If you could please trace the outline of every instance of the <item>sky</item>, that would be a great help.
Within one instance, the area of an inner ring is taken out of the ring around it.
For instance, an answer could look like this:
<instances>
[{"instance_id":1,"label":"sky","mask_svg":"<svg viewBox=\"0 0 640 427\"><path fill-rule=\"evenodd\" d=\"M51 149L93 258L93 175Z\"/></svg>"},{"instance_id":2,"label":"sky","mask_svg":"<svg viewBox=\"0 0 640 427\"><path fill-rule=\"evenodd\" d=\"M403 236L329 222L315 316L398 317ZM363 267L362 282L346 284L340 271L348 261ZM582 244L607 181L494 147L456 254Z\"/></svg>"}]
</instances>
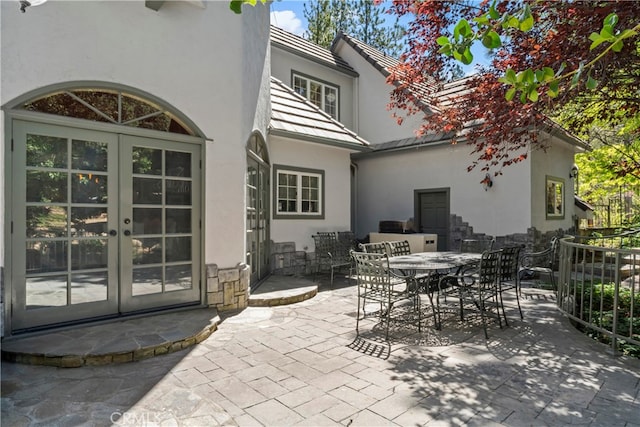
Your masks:
<instances>
[{"instance_id":1,"label":"sky","mask_svg":"<svg viewBox=\"0 0 640 427\"><path fill-rule=\"evenodd\" d=\"M290 32L302 36L306 30L308 23L304 16L304 4L308 1L304 0L276 0L271 3L271 24ZM481 45L478 44L472 47L472 52L474 56L474 63L486 64L488 62L484 50ZM474 70L474 64L467 66L459 63L466 75L472 74Z\"/></svg>"},{"instance_id":2,"label":"sky","mask_svg":"<svg viewBox=\"0 0 640 427\"><path fill-rule=\"evenodd\" d=\"M289 32L302 36L307 27L307 21L304 17L303 6L306 1L300 0L277 0L271 3L271 22L272 24Z\"/></svg>"},{"instance_id":3,"label":"sky","mask_svg":"<svg viewBox=\"0 0 640 427\"><path fill-rule=\"evenodd\" d=\"M271 23L289 32L302 36L308 25L307 21L304 16L304 4L311 1L306 0L276 0L271 3ZM389 16L389 20L394 20L395 16Z\"/></svg>"}]
</instances>

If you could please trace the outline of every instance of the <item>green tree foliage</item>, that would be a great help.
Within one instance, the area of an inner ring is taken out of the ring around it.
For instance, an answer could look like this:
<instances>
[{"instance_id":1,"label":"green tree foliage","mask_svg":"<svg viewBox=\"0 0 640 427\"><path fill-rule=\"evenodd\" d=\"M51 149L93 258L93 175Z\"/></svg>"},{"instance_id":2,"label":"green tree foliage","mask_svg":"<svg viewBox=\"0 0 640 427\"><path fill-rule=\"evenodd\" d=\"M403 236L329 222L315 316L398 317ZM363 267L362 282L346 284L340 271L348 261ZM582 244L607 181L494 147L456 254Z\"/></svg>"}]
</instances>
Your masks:
<instances>
[{"instance_id":1,"label":"green tree foliage","mask_svg":"<svg viewBox=\"0 0 640 427\"><path fill-rule=\"evenodd\" d=\"M314 0L305 2L304 9L304 15L308 22L308 28L305 34L305 38L321 46L328 48L337 35L341 32L351 35L366 43L391 56L398 56L402 50L405 29L400 25L397 16L394 23L389 25L384 18L387 11L382 3L379 4L370 0Z\"/></svg>"},{"instance_id":2,"label":"green tree foliage","mask_svg":"<svg viewBox=\"0 0 640 427\"><path fill-rule=\"evenodd\" d=\"M412 85L424 81L425 75L442 80L456 63L473 63L471 45L479 42L492 54L490 64L477 68L478 74L465 82L467 91L454 102L440 103L436 95L431 103L436 108L426 118L420 132L456 132L476 147L477 158L468 169L480 166L484 170L493 170L497 176L503 167L526 160L529 150L546 145L531 129L543 127L564 106L574 104L572 117L565 113L563 124L574 132L596 119L611 122L610 131L621 125L637 131L638 115L640 111L640 2L589 0L585 1L505 0L487 1L393 0L391 9L396 15L409 18L407 37L409 41L402 63L387 79L391 82L400 82L394 89L390 106L409 115L423 113L422 107L412 96ZM587 118L581 113L587 109L591 117Z\"/></svg>"},{"instance_id":3,"label":"green tree foliage","mask_svg":"<svg viewBox=\"0 0 640 427\"><path fill-rule=\"evenodd\" d=\"M354 26L350 34L360 40L391 56L395 57L399 56L402 51L403 45L402 40L404 36L405 29L399 24L399 20L396 16L394 23L388 26L385 22L384 16L386 11L381 4L376 4L370 0L359 0L351 2L354 18Z\"/></svg>"},{"instance_id":4,"label":"green tree foliage","mask_svg":"<svg viewBox=\"0 0 640 427\"><path fill-rule=\"evenodd\" d=\"M311 2L305 2L303 7L304 15L308 22L308 27L304 34L305 38L314 43L321 46L326 47L330 46L338 30L337 24L344 25L348 15L343 15L341 10L337 9L338 14L333 18L334 6L338 3L343 3L330 0L318 0Z\"/></svg>"},{"instance_id":5,"label":"green tree foliage","mask_svg":"<svg viewBox=\"0 0 640 427\"><path fill-rule=\"evenodd\" d=\"M640 219L638 209L640 205L640 172L640 139L636 134L624 132L624 127L612 128L610 123L596 121L583 136L593 147L592 151L576 155L576 163L579 169L578 184L579 196L596 205L608 205L613 198L621 201L623 197L628 200L630 210L625 216L626 222L636 222ZM614 219L618 219L620 215L616 214Z\"/></svg>"},{"instance_id":6,"label":"green tree foliage","mask_svg":"<svg viewBox=\"0 0 640 427\"><path fill-rule=\"evenodd\" d=\"M242 5L247 4L251 6L256 6L257 2L259 1L263 4L267 4L266 3L267 0L234 0L230 0L229 4L230 8L233 12L237 14L241 14L242 10Z\"/></svg>"}]
</instances>

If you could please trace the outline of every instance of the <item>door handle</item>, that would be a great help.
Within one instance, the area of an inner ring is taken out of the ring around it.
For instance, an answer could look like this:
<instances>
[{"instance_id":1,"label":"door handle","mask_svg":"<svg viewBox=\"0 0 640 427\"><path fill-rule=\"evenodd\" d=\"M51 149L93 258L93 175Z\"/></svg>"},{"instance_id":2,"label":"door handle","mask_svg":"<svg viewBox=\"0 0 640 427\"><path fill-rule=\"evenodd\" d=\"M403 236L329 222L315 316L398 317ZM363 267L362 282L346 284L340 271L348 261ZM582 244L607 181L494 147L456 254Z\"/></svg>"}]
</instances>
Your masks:
<instances>
[{"instance_id":1,"label":"door handle","mask_svg":"<svg viewBox=\"0 0 640 427\"><path fill-rule=\"evenodd\" d=\"M113 229L109 231L109 235L113 236L117 236L117 231L114 229Z\"/></svg>"},{"instance_id":2,"label":"door handle","mask_svg":"<svg viewBox=\"0 0 640 427\"><path fill-rule=\"evenodd\" d=\"M129 236L131 235L131 231L129 230L124 230L124 232L123 232L125 236Z\"/></svg>"}]
</instances>

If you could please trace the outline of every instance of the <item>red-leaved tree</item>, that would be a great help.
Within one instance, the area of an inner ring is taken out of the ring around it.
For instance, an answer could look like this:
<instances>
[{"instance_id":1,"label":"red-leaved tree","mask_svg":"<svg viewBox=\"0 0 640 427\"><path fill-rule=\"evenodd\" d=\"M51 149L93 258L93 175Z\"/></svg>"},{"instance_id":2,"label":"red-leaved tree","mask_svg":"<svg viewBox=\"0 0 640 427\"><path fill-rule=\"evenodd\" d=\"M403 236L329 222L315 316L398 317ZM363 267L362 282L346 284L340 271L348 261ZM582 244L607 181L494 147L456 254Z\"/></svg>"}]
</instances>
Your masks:
<instances>
[{"instance_id":1,"label":"red-leaved tree","mask_svg":"<svg viewBox=\"0 0 640 427\"><path fill-rule=\"evenodd\" d=\"M465 80L465 86L458 86L457 97L445 96L455 84L440 85L440 91L429 94L427 102L432 108L427 112L419 133L456 132L456 142L464 141L473 145L477 158L467 169L478 167L498 175L502 168L525 159L530 148L545 148L545 143L534 130L551 125L547 116L568 103L576 104L576 117L570 122L577 126L583 125L579 113L582 105L603 120L638 117L640 104L640 43L636 33L629 33L627 39L613 50L604 43L591 49L593 34L602 32L604 20L613 14L617 17L613 31L637 27L640 21L640 1L574 1L508 0L495 2L491 7L494 17L510 14L520 18L520 25L487 25L491 30L485 45L493 45L491 65L477 69L479 74ZM458 64L454 58L443 55L443 36L460 37L460 29L455 36L451 31L462 20L473 23L475 18L488 15L489 2L426 0L394 0L390 11L399 16L412 17L408 26L408 49L401 59L401 64L387 79L397 87L393 90L390 108L403 110L403 115L396 115L400 122L405 115L425 114L424 99L418 99L416 88L433 79L441 82ZM514 72L526 79L524 70L529 70L529 77L543 79L544 74L552 72L554 82L550 86L543 84L535 91L518 93L504 78L510 74L514 79ZM468 60L460 48L458 59ZM491 36L501 38L497 42Z\"/></svg>"}]
</instances>

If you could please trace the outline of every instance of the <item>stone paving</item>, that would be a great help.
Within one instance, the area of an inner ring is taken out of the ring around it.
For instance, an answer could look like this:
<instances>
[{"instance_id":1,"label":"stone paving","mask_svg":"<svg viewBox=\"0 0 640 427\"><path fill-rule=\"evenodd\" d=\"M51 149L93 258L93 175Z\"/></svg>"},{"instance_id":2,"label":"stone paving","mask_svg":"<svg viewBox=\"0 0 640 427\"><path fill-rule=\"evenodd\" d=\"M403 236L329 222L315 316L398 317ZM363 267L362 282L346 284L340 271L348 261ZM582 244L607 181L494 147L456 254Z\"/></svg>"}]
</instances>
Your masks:
<instances>
[{"instance_id":1,"label":"stone paving","mask_svg":"<svg viewBox=\"0 0 640 427\"><path fill-rule=\"evenodd\" d=\"M252 425L283 426L357 426L486 425L490 426L599 425L640 426L640 360L609 356L607 349L579 333L560 315L548 290L526 289L523 304L525 318L522 322L511 304L510 326L503 329L491 322L487 341L476 317L470 313L463 324L456 319L456 302L449 300L450 310L441 332L431 329L428 314L422 333L407 325L394 323L389 343L381 340L385 332L372 321L362 322L363 336L355 338L356 289L339 280L333 290L322 284L316 297L295 304L270 307L251 307L233 315L225 314L216 331L201 342L185 350L135 362L98 366L85 366L74 369L2 363L2 426L53 425L179 426Z\"/></svg>"}]
</instances>

